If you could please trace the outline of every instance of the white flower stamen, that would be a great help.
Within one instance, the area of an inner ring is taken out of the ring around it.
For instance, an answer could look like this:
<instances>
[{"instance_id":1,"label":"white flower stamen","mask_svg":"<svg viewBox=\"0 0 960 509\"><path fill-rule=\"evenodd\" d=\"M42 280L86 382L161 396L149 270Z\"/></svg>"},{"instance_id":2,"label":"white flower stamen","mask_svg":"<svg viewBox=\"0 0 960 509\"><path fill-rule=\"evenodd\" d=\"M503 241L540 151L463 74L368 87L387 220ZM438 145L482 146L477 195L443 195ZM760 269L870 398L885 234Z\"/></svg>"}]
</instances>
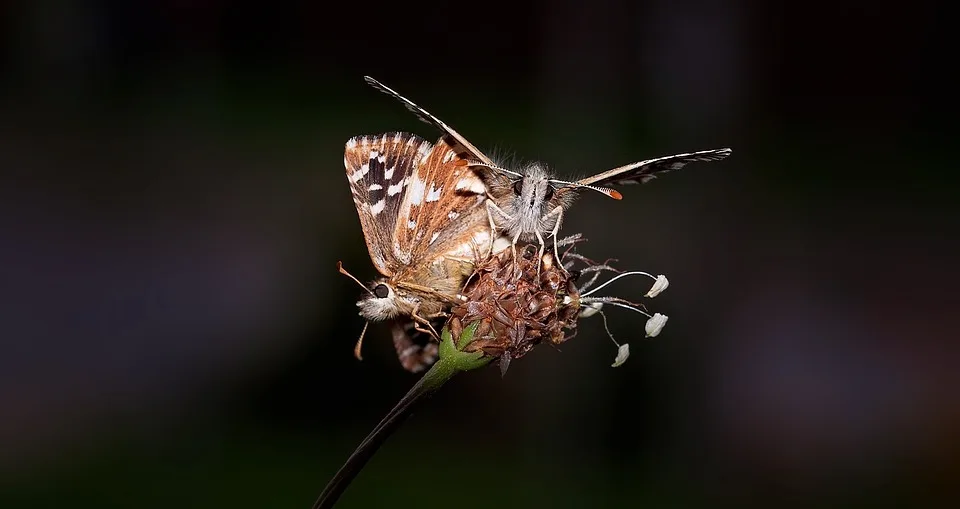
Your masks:
<instances>
[{"instance_id":1,"label":"white flower stamen","mask_svg":"<svg viewBox=\"0 0 960 509\"><path fill-rule=\"evenodd\" d=\"M666 277L662 275L658 277L654 276L651 274L641 271L630 271L621 273L593 289L583 294L582 297L588 296L605 287L620 278L632 275L641 275L649 277L655 281L654 287L656 289L662 277L663 282L662 286L653 296L665 289L668 284ZM651 287L651 292L654 290Z\"/></svg>"},{"instance_id":2,"label":"white flower stamen","mask_svg":"<svg viewBox=\"0 0 960 509\"><path fill-rule=\"evenodd\" d=\"M665 325L669 317L660 313L655 313L646 321L645 327L646 337L656 337L661 331Z\"/></svg>"},{"instance_id":3,"label":"white flower stamen","mask_svg":"<svg viewBox=\"0 0 960 509\"><path fill-rule=\"evenodd\" d=\"M613 364L611 364L611 367L618 367L624 364L628 358L630 353L629 350L629 344L625 343L619 346L617 355Z\"/></svg>"},{"instance_id":4,"label":"white flower stamen","mask_svg":"<svg viewBox=\"0 0 960 509\"><path fill-rule=\"evenodd\" d=\"M666 290L669 285L669 282L665 275L660 274L656 277L653 285L650 289L644 296L648 298L653 298L660 294L662 291Z\"/></svg>"},{"instance_id":5,"label":"white flower stamen","mask_svg":"<svg viewBox=\"0 0 960 509\"><path fill-rule=\"evenodd\" d=\"M599 312L602 306L602 302L589 302L591 303L582 304L580 313L579 318L587 318Z\"/></svg>"}]
</instances>

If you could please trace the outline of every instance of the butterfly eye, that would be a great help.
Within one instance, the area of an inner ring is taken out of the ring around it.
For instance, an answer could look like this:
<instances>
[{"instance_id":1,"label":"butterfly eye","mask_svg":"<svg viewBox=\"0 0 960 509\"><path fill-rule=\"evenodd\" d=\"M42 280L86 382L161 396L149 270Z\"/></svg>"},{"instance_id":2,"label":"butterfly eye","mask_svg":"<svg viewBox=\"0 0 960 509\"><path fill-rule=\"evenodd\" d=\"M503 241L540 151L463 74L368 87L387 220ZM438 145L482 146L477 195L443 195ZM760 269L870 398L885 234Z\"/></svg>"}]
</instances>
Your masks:
<instances>
[{"instance_id":1,"label":"butterfly eye","mask_svg":"<svg viewBox=\"0 0 960 509\"><path fill-rule=\"evenodd\" d=\"M523 181L522 179L516 181L513 186L513 190L515 194L519 196L522 195Z\"/></svg>"},{"instance_id":2,"label":"butterfly eye","mask_svg":"<svg viewBox=\"0 0 960 509\"><path fill-rule=\"evenodd\" d=\"M389 295L389 291L388 287L384 284L378 284L374 289L374 293L377 298L385 298Z\"/></svg>"},{"instance_id":3,"label":"butterfly eye","mask_svg":"<svg viewBox=\"0 0 960 509\"><path fill-rule=\"evenodd\" d=\"M545 200L549 200L553 197L554 193L554 189L552 186L548 185L546 190L545 193Z\"/></svg>"}]
</instances>

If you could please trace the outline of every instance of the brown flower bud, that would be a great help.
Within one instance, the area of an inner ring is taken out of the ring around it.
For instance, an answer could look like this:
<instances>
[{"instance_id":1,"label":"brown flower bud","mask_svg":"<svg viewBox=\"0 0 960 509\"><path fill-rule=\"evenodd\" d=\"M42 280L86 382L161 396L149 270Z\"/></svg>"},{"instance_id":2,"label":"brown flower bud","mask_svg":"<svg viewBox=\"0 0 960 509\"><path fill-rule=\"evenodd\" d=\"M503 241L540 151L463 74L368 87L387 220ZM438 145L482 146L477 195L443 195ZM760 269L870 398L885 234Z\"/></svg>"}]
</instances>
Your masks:
<instances>
[{"instance_id":1,"label":"brown flower bud","mask_svg":"<svg viewBox=\"0 0 960 509\"><path fill-rule=\"evenodd\" d=\"M487 355L500 359L501 368L504 372L510 361L521 357L543 341L557 346L574 335L579 309L579 293L569 274L547 253L537 262L535 249L518 249L516 260L510 251L506 250L478 265L473 275L462 292L465 301L453 307L448 325L455 342L459 337L464 325L480 321L475 337L464 351L482 351Z\"/></svg>"}]
</instances>

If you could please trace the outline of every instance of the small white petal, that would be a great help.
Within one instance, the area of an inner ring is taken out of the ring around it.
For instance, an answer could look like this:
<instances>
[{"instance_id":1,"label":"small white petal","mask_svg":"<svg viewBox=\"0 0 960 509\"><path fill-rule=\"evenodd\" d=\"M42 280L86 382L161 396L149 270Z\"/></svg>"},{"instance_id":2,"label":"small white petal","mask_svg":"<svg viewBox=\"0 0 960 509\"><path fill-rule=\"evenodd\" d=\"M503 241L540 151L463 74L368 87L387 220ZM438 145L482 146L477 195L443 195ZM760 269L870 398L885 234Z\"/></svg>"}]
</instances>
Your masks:
<instances>
[{"instance_id":1,"label":"small white petal","mask_svg":"<svg viewBox=\"0 0 960 509\"><path fill-rule=\"evenodd\" d=\"M669 285L669 281L667 280L666 276L661 274L662 275L658 275L655 282L651 288L645 296L649 298L657 297L662 291L666 290Z\"/></svg>"},{"instance_id":2,"label":"small white petal","mask_svg":"<svg viewBox=\"0 0 960 509\"><path fill-rule=\"evenodd\" d=\"M581 306L579 318L586 318L594 315L600 310L602 306L602 302L594 302Z\"/></svg>"},{"instance_id":3,"label":"small white petal","mask_svg":"<svg viewBox=\"0 0 960 509\"><path fill-rule=\"evenodd\" d=\"M629 356L629 344L625 343L619 346L617 355L614 362L611 366L614 367L618 367L625 363Z\"/></svg>"},{"instance_id":4,"label":"small white petal","mask_svg":"<svg viewBox=\"0 0 960 509\"><path fill-rule=\"evenodd\" d=\"M656 337L661 331L665 325L669 317L660 313L659 313L655 313L652 317L647 320L645 327L646 337Z\"/></svg>"}]
</instances>

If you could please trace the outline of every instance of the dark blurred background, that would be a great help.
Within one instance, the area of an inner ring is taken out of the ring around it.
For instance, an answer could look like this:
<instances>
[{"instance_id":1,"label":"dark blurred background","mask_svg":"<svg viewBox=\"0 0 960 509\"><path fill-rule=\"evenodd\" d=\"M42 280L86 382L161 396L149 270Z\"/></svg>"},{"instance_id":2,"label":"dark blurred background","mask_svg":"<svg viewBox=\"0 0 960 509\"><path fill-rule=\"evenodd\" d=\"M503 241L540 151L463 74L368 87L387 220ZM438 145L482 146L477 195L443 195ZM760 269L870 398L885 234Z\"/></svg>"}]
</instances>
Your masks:
<instances>
[{"instance_id":1,"label":"dark blurred background","mask_svg":"<svg viewBox=\"0 0 960 509\"><path fill-rule=\"evenodd\" d=\"M890 3L744 0L436 3L387 2L59 1L0 2L0 507L308 507L351 450L417 378L400 369L385 326L370 327L361 363L350 352L363 324L354 305L362 290L335 270L338 259L363 281L375 277L344 176L342 145L351 136L401 129L435 140L439 134L361 80L369 73L439 116L481 147L547 161L564 177L676 152L730 146L734 155L723 162L693 165L642 187L625 188L621 203L588 193L568 215L563 231L586 233L582 254L670 277L672 286L649 306L671 317L660 337L644 340L642 316L614 308L607 313L614 336L633 345L627 365L610 369L616 350L596 316L560 351L543 347L513 364L504 379L494 367L457 378L389 441L340 501L346 507L946 507L960 501L960 345L951 331L957 303L958 220L955 100L947 9L931 2ZM631 278L611 285L609 293L638 300L650 282Z\"/></svg>"}]
</instances>

